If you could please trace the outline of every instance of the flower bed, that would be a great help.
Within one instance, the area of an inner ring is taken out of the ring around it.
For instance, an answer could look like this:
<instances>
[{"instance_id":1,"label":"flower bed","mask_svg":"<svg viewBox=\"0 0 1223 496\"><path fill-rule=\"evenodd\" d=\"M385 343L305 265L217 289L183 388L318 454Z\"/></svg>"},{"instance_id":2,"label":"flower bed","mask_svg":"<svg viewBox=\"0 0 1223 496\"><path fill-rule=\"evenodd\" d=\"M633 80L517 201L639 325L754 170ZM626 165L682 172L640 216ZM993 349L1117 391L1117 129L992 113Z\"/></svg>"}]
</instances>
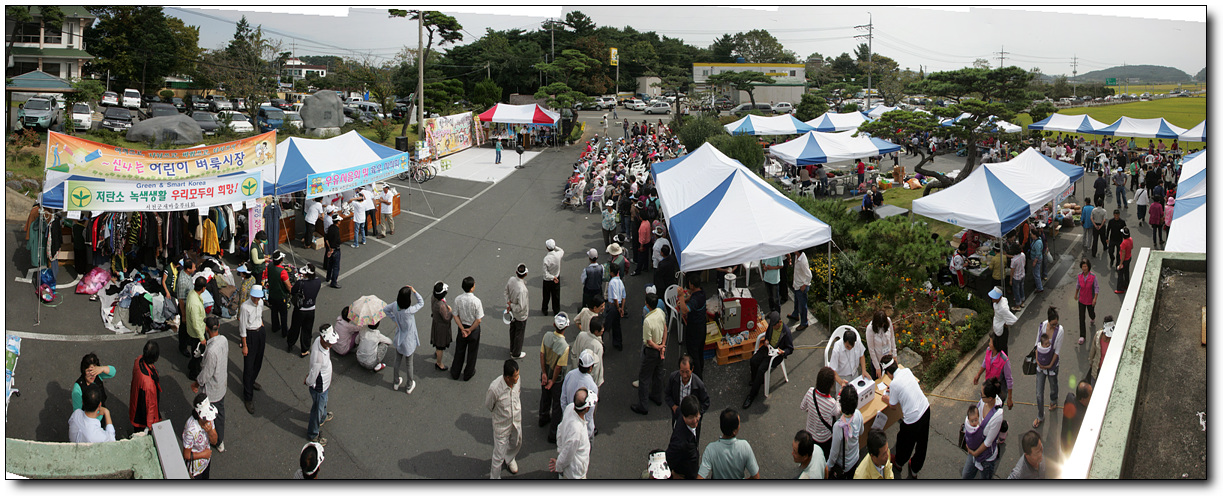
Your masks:
<instances>
[{"instance_id":1,"label":"flower bed","mask_svg":"<svg viewBox=\"0 0 1223 496\"><path fill-rule=\"evenodd\" d=\"M876 310L882 310L890 314L894 328L898 349L908 348L922 356L924 363L928 363L942 354L958 349L958 340L968 327L967 323L956 327L946 316L950 305L944 295L943 290L938 288L930 290L909 286L903 288L893 301L889 301L878 295L856 297L847 302L846 318L851 322L861 322L855 327L863 327L870 322Z\"/></svg>"}]
</instances>

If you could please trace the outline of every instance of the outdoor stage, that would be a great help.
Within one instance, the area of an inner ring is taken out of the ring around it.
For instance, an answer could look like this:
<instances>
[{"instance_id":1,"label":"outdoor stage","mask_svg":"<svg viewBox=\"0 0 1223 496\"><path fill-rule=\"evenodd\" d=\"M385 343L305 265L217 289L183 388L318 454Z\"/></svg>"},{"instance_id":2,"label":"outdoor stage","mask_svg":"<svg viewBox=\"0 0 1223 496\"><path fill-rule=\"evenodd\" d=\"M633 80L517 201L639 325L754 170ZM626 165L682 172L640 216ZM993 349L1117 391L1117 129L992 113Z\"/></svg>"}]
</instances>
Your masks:
<instances>
[{"instance_id":1,"label":"outdoor stage","mask_svg":"<svg viewBox=\"0 0 1223 496\"><path fill-rule=\"evenodd\" d=\"M519 162L518 154L511 148L502 149L502 163L495 165L495 149L487 147L475 147L447 156L434 163L439 165L438 176L476 181L497 183L514 171ZM522 164L525 165L538 155L539 151L527 151L522 154ZM448 170L442 171L440 165L440 160L449 160L451 164Z\"/></svg>"}]
</instances>

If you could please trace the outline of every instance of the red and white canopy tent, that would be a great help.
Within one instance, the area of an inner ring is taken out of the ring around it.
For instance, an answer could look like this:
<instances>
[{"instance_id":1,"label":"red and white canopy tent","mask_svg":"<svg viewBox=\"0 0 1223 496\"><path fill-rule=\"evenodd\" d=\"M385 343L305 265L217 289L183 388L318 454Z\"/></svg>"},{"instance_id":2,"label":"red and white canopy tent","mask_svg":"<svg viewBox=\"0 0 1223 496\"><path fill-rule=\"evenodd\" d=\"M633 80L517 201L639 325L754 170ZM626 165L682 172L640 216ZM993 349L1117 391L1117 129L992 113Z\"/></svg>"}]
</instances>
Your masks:
<instances>
[{"instance_id":1,"label":"red and white canopy tent","mask_svg":"<svg viewBox=\"0 0 1223 496\"><path fill-rule=\"evenodd\" d=\"M534 104L526 105L512 105L499 103L478 116L480 121L485 122L512 124L549 125L556 125L560 117L559 113Z\"/></svg>"}]
</instances>

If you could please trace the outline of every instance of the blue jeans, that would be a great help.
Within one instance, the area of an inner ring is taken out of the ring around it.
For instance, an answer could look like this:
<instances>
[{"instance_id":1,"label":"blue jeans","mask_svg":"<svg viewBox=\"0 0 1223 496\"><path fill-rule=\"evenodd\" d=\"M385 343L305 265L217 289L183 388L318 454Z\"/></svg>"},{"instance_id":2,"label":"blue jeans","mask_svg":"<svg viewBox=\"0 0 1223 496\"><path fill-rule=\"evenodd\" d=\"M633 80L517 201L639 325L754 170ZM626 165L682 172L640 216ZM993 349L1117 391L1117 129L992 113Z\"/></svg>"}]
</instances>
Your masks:
<instances>
[{"instance_id":1,"label":"blue jeans","mask_svg":"<svg viewBox=\"0 0 1223 496\"><path fill-rule=\"evenodd\" d=\"M329 263L327 274L326 281L333 285L338 284L338 278L340 271L340 263L341 253L338 248L333 251L331 260Z\"/></svg>"},{"instance_id":2,"label":"blue jeans","mask_svg":"<svg viewBox=\"0 0 1223 496\"><path fill-rule=\"evenodd\" d=\"M316 439L319 435L320 427L327 414L327 404L329 391L322 391L316 390L313 386L309 388L312 401L312 405L308 425L307 439Z\"/></svg>"},{"instance_id":3,"label":"blue jeans","mask_svg":"<svg viewBox=\"0 0 1223 496\"><path fill-rule=\"evenodd\" d=\"M1024 301L1024 282L1022 278L1018 279L1012 279L1013 300L1015 305L1022 305Z\"/></svg>"},{"instance_id":4,"label":"blue jeans","mask_svg":"<svg viewBox=\"0 0 1223 496\"><path fill-rule=\"evenodd\" d=\"M1056 405L1059 385L1058 381L1059 375L1046 375L1044 371L1038 370L1036 375L1038 419L1044 420L1045 412L1044 393L1046 380L1048 381L1050 389L1050 403ZM1052 371L1056 372L1058 367L1056 365Z\"/></svg>"},{"instance_id":5,"label":"blue jeans","mask_svg":"<svg viewBox=\"0 0 1223 496\"><path fill-rule=\"evenodd\" d=\"M798 289L793 289L794 311L790 315L799 319L799 323L804 326L808 325L808 316L807 291Z\"/></svg>"},{"instance_id":6,"label":"blue jeans","mask_svg":"<svg viewBox=\"0 0 1223 496\"><path fill-rule=\"evenodd\" d=\"M975 465L973 456L969 455L962 471L962 480L975 479L979 478L988 480L993 478L999 456L994 459L994 460L982 463L983 469L978 470Z\"/></svg>"},{"instance_id":7,"label":"blue jeans","mask_svg":"<svg viewBox=\"0 0 1223 496\"><path fill-rule=\"evenodd\" d=\"M1125 208L1127 202L1126 193L1126 188L1123 186L1116 186L1116 197L1117 201L1118 209L1122 209Z\"/></svg>"},{"instance_id":8,"label":"blue jeans","mask_svg":"<svg viewBox=\"0 0 1223 496\"><path fill-rule=\"evenodd\" d=\"M499 164L501 161L502 150L498 149L497 148L496 153L495 163Z\"/></svg>"},{"instance_id":9,"label":"blue jeans","mask_svg":"<svg viewBox=\"0 0 1223 496\"><path fill-rule=\"evenodd\" d=\"M354 222L354 234L352 246L356 247L360 244L366 244L365 227L365 223L363 222L360 223Z\"/></svg>"},{"instance_id":10,"label":"blue jeans","mask_svg":"<svg viewBox=\"0 0 1223 496\"><path fill-rule=\"evenodd\" d=\"M1043 254L1041 254L1034 264L1032 270L1032 276L1035 282L1035 287L1038 292L1043 291L1042 269L1043 263Z\"/></svg>"}]
</instances>

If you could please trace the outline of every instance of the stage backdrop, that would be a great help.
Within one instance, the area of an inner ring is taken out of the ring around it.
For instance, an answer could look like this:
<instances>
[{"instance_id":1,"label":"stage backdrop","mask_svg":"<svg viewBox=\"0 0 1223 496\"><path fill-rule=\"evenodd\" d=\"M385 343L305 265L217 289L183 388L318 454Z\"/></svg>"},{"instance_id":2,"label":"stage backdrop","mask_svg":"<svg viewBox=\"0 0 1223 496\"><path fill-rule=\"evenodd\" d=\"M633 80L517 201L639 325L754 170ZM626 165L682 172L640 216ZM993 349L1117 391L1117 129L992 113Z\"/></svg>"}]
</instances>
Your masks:
<instances>
[{"instance_id":1,"label":"stage backdrop","mask_svg":"<svg viewBox=\"0 0 1223 496\"><path fill-rule=\"evenodd\" d=\"M473 145L473 121L471 113L464 113L441 117L425 119L426 139L428 143L428 150L433 158L437 158L469 148Z\"/></svg>"}]
</instances>

